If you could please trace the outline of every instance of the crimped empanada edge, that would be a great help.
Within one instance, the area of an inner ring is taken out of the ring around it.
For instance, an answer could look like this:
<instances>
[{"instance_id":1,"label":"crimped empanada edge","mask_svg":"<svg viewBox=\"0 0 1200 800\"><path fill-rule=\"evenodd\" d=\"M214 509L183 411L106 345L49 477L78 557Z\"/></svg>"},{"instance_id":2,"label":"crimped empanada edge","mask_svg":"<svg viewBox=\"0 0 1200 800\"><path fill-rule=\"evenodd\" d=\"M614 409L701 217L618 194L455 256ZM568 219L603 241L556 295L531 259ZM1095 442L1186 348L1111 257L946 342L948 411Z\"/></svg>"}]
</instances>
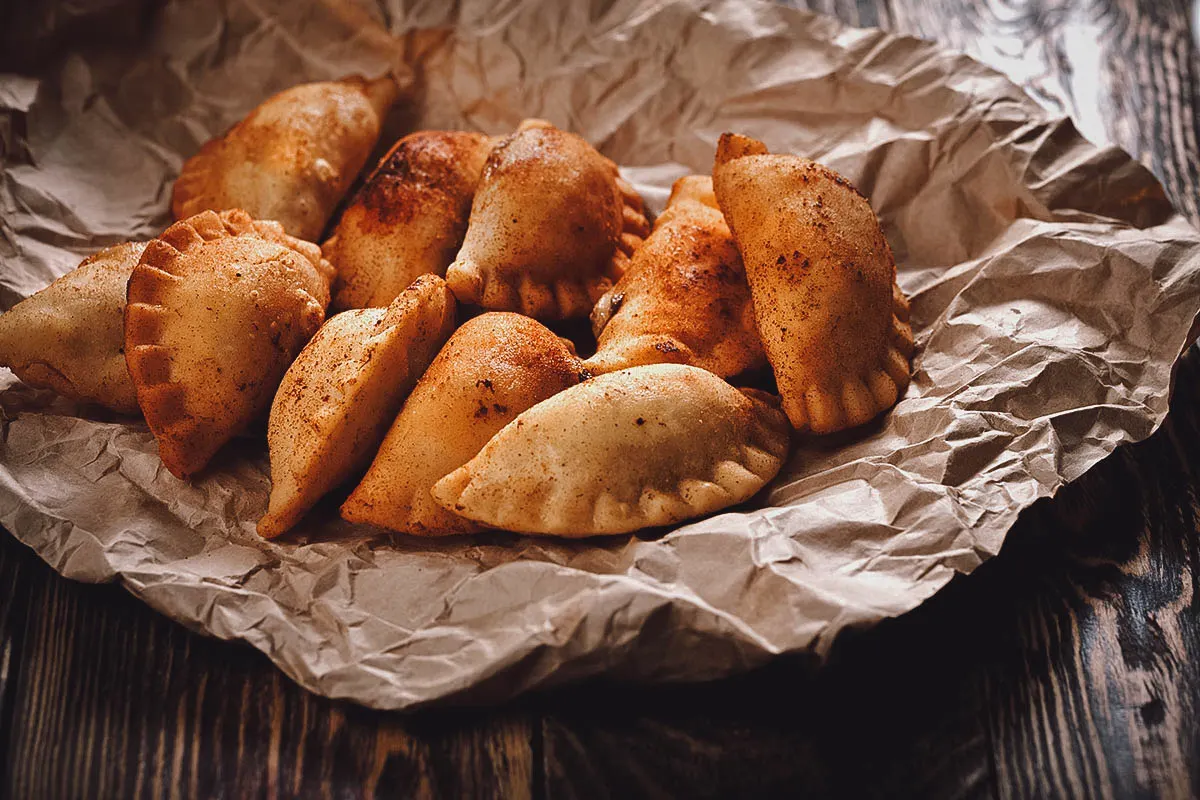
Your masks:
<instances>
[{"instance_id":1,"label":"crimped empanada edge","mask_svg":"<svg viewBox=\"0 0 1200 800\"><path fill-rule=\"evenodd\" d=\"M432 498L447 511L485 525L522 533L574 537L622 534L646 528L673 524L714 512L749 499L774 478L786 459L789 440L789 427L783 413L754 394L746 394L744 441L736 444L735 451L715 460L708 476L679 478L673 491L653 486L644 488L636 503L617 499L610 491L602 490L593 497L584 498L583 505L591 507L590 517L570 512L570 505L551 491L532 504L525 498L514 504L491 503L485 508L462 502L477 477L471 465L484 451L435 483L431 490ZM539 525L517 525L515 520L505 518L505 509L519 505L524 517L551 523ZM493 443L509 428L518 424L520 416L493 437Z\"/></svg>"},{"instance_id":2,"label":"crimped empanada edge","mask_svg":"<svg viewBox=\"0 0 1200 800\"><path fill-rule=\"evenodd\" d=\"M186 478L204 465L190 463L184 455L200 438L199 427L186 411L186 387L171 378L171 352L162 342L162 332L169 310L164 304L171 289L181 281L176 269L179 258L186 252L209 240L231 235L216 212L207 211L188 220L177 222L148 244L129 279L124 324L126 364L137 393L139 406L158 443L163 464L177 477ZM192 220L200 221L208 239L197 230Z\"/></svg>"},{"instance_id":3,"label":"crimped empanada edge","mask_svg":"<svg viewBox=\"0 0 1200 800\"><path fill-rule=\"evenodd\" d=\"M784 398L784 407L794 428L801 431L807 430L817 434L829 433L865 424L893 406L907 388L911 377L911 360L914 350L914 340L909 320L909 305L901 290L894 284L891 324L881 348L881 356L859 374L851 375L832 388L814 385L803 387Z\"/></svg>"}]
</instances>

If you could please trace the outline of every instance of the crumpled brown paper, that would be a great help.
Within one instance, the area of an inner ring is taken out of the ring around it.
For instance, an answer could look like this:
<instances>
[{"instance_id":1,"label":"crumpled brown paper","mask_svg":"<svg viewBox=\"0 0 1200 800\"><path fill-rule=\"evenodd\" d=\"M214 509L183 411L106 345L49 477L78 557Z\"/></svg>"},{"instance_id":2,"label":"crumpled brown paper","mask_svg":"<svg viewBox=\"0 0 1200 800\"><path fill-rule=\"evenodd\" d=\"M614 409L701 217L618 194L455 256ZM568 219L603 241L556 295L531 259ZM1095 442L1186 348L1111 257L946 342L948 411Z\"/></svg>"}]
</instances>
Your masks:
<instances>
[{"instance_id":1,"label":"crumpled brown paper","mask_svg":"<svg viewBox=\"0 0 1200 800\"><path fill-rule=\"evenodd\" d=\"M337 521L334 503L322 507L296 540L266 543L253 533L269 489L262 434L238 443L199 480L184 484L163 470L146 426L81 409L7 379L0 400L5 420L0 456L0 522L65 576L91 582L117 578L152 606L197 630L252 643L307 689L381 708L410 707L441 699L484 701L597 673L637 680L699 680L746 669L784 651L826 652L838 630L906 612L996 551L1020 510L1078 476L1120 444L1148 436L1166 414L1170 374L1200 305L1200 237L1173 212L1152 176L1118 150L1095 148L994 71L923 41L842 27L829 18L743 2L463 2L451 7L395 0L360 14L345 0L314 7L275 0L234 0L227 4L171 2L139 48L85 48L43 78L1 77L0 290L6 303L38 289L100 245L153 235L166 225L169 187L184 159L270 93L298 82L400 66L387 35L451 25L455 35L415 49L423 99L391 133L419 126L509 131L525 116L539 116L581 133L617 161L657 210L676 176L710 170L718 133L737 130L764 139L772 149L816 157L850 177L871 199L897 255L919 338L914 381L901 404L879 424L852 435L800 442L783 474L755 507L714 516L647 542L635 537L568 542L496 534L441 540L381 536Z\"/></svg>"}]
</instances>

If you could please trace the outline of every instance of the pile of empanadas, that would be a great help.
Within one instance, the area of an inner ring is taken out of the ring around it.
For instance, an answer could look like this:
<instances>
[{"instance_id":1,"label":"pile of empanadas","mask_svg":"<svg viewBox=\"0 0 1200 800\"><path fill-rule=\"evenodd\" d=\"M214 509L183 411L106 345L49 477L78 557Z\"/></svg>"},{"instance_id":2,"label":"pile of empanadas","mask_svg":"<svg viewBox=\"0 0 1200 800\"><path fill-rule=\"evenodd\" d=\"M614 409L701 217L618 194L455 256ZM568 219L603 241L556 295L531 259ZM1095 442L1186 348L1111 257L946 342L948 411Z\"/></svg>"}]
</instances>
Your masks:
<instances>
[{"instance_id":1,"label":"pile of empanadas","mask_svg":"<svg viewBox=\"0 0 1200 800\"><path fill-rule=\"evenodd\" d=\"M273 490L257 530L268 538L292 529L323 496L341 491L343 518L419 536L468 533L488 527L559 536L610 534L675 523L749 500L781 470L793 430L823 434L863 424L893 405L908 383L913 342L891 252L869 203L841 175L799 156L771 154L756 140L727 133L719 141L712 176L681 177L651 230L640 198L612 163L580 137L537 119L500 138L449 130L407 134L386 153L349 202L322 246L315 245L378 142L384 117L400 95L392 79L352 79L297 86L272 97L187 162L174 187L172 210L178 220L153 241L109 247L0 317L0 361L28 383L145 418L167 470L183 480L202 471L229 441L266 421ZM589 317L596 344L563 339L562 321ZM729 383L769 382L768 365L779 394Z\"/></svg>"}]
</instances>

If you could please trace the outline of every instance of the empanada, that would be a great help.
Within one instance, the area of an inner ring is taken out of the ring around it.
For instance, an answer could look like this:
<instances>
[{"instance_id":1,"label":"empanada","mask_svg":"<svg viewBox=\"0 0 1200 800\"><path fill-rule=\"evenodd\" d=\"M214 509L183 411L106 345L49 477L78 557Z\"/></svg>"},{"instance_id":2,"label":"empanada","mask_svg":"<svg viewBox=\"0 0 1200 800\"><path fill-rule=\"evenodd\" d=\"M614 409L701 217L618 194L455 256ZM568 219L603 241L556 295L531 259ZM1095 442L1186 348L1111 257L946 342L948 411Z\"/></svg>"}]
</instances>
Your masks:
<instances>
[{"instance_id":1,"label":"empanada","mask_svg":"<svg viewBox=\"0 0 1200 800\"><path fill-rule=\"evenodd\" d=\"M388 153L342 215L332 237L323 246L323 253L337 271L332 307L340 309L386 306L420 274L444 275L463 240L474 192L492 142L485 136L469 132L423 131L402 138Z\"/></svg>"},{"instance_id":2,"label":"empanada","mask_svg":"<svg viewBox=\"0 0 1200 800\"><path fill-rule=\"evenodd\" d=\"M354 309L331 317L299 354L283 378L271 408L268 431L272 484L268 512L258 523L259 534L270 539L291 528L323 495L366 467L410 391L453 331L456 301L441 278L427 274L415 280L388 308Z\"/></svg>"},{"instance_id":3,"label":"empanada","mask_svg":"<svg viewBox=\"0 0 1200 800\"><path fill-rule=\"evenodd\" d=\"M33 386L48 388L70 398L97 403L122 413L138 413L136 393L125 364L123 322L127 281L147 243L123 243L98 252L36 294L16 304L0 318L0 364L9 368L23 381Z\"/></svg>"},{"instance_id":4,"label":"empanada","mask_svg":"<svg viewBox=\"0 0 1200 800\"><path fill-rule=\"evenodd\" d=\"M126 359L144 417L157 441L163 463L176 477L185 478L202 469L224 443L265 413L288 366L323 322L333 270L315 245L286 235L277 222L255 221L243 210L207 211L177 223L149 243L129 279L124 324Z\"/></svg>"},{"instance_id":5,"label":"empanada","mask_svg":"<svg viewBox=\"0 0 1200 800\"><path fill-rule=\"evenodd\" d=\"M174 186L172 210L177 221L206 210L243 209L256 219L280 221L287 233L308 241L316 241L333 211L362 168L379 137L382 121L398 94L398 86L389 75L370 82L357 75L337 81L301 84L270 97L221 137L209 141L185 164Z\"/></svg>"},{"instance_id":6,"label":"empanada","mask_svg":"<svg viewBox=\"0 0 1200 800\"><path fill-rule=\"evenodd\" d=\"M479 530L478 526L439 507L429 494L434 483L469 460L500 429L527 408L583 379L587 375L570 345L531 318L511 313L486 313L465 323L450 339L414 389L388 433L366 475L342 507L342 516L349 521L369 523L401 532L423 535L467 533Z\"/></svg>"},{"instance_id":7,"label":"empanada","mask_svg":"<svg viewBox=\"0 0 1200 800\"><path fill-rule=\"evenodd\" d=\"M788 452L789 432L786 417L757 392L742 393L708 371L687 365L656 364L605 374L551 397L528 410L494 436L473 459L435 484L432 496L446 508L485 525L520 532L574 537L621 533L673 523L712 512L748 499L777 474Z\"/></svg>"},{"instance_id":8,"label":"empanada","mask_svg":"<svg viewBox=\"0 0 1200 800\"><path fill-rule=\"evenodd\" d=\"M546 321L587 315L600 296L623 274L628 259L649 230L639 195L619 176L616 166L580 137L539 120L527 120L516 132L498 144L488 158L473 203L463 246L447 272L447 281L459 300L495 310L517 311Z\"/></svg>"},{"instance_id":9,"label":"empanada","mask_svg":"<svg viewBox=\"0 0 1200 800\"><path fill-rule=\"evenodd\" d=\"M710 176L687 176L676 181L664 212L656 220L652 233L634 255L627 273L596 303L591 320L598 343L597 352L585 363L596 374L652 363L687 363L727 377L765 364L765 356L755 323L753 307L740 255L713 195Z\"/></svg>"},{"instance_id":10,"label":"empanada","mask_svg":"<svg viewBox=\"0 0 1200 800\"><path fill-rule=\"evenodd\" d=\"M894 404L908 382L913 343L905 298L895 283L896 271L891 249L867 200L843 177L821 165L795 155L770 155L763 143L734 133L721 135L714 168L714 191L743 256L762 342L776 378L786 412L794 427L824 434L864 423Z\"/></svg>"}]
</instances>

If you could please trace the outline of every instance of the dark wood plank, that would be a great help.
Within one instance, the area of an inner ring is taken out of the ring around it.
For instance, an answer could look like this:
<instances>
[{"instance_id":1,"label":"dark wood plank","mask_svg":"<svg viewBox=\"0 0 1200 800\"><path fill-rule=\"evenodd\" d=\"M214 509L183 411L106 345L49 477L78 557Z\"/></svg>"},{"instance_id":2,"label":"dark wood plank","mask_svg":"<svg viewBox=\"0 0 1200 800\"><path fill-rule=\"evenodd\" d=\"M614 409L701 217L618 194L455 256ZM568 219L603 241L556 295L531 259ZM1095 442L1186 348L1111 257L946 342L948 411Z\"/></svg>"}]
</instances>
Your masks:
<instances>
[{"instance_id":1,"label":"dark wood plank","mask_svg":"<svg viewBox=\"0 0 1200 800\"><path fill-rule=\"evenodd\" d=\"M888 0L888 12L879 15L884 27L940 41L969 53L1010 75L1047 104L1073 116L1083 132L1099 142L1119 145L1147 165L1163 182L1169 197L1193 222L1200 221L1200 164L1196 160L1200 94L1200 59L1189 22L1190 0ZM863 5L883 5L885 0L864 0Z\"/></svg>"},{"instance_id":2,"label":"dark wood plank","mask_svg":"<svg viewBox=\"0 0 1200 800\"><path fill-rule=\"evenodd\" d=\"M28 612L29 592L29 574L27 569L23 569L23 559L14 556L16 545L9 540L6 533L1 533L8 543L8 547L0 546L0 786L3 785L6 772L6 759L13 733L13 713L17 700L17 685L22 662L23 622Z\"/></svg>"},{"instance_id":3,"label":"dark wood plank","mask_svg":"<svg viewBox=\"0 0 1200 800\"><path fill-rule=\"evenodd\" d=\"M525 711L408 717L378 713L310 695L283 676L266 659L250 648L203 638L160 616L116 587L88 586L60 580L6 534L0 547L0 570L13 561L31 586L21 663L12 711L12 737L0 796L25 797L443 797L530 797L532 781L531 722Z\"/></svg>"},{"instance_id":4,"label":"dark wood plank","mask_svg":"<svg viewBox=\"0 0 1200 800\"><path fill-rule=\"evenodd\" d=\"M935 624L887 626L840 646L837 662L814 674L811 664L791 657L750 675L712 685L641 688L596 685L565 691L545 700L543 734L547 796L592 798L637 796L742 797L786 796L879 798L894 797L983 797L991 795L994 780L978 676L963 671L956 640Z\"/></svg>"},{"instance_id":5,"label":"dark wood plank","mask_svg":"<svg viewBox=\"0 0 1200 800\"><path fill-rule=\"evenodd\" d=\"M1145 443L1123 450L1072 486L1031 521L1034 536L1016 540L1006 555L1020 566L1002 590L1019 609L1017 648L988 673L988 692L996 712L997 772L1021 796L1057 796L1078 786L1077 794L1092 797L1132 796L1195 797L1200 758L1194 719L1200 686L1200 612L1195 603L1196 563L1199 546L1194 458L1200 450L1200 355L1193 349L1180 369L1171 415L1165 428Z\"/></svg>"},{"instance_id":6,"label":"dark wood plank","mask_svg":"<svg viewBox=\"0 0 1200 800\"><path fill-rule=\"evenodd\" d=\"M892 22L890 4L885 0L788 0L787 5L833 16L848 24L860 27L878 27L890 30L896 28Z\"/></svg>"},{"instance_id":7,"label":"dark wood plank","mask_svg":"<svg viewBox=\"0 0 1200 800\"><path fill-rule=\"evenodd\" d=\"M1008 626L984 616L1001 646L984 662L999 789L1012 796L1195 796L1200 752L1192 725L1200 684L1194 587L1197 547L1196 474L1191 462L1200 449L1195 403L1200 399L1200 370L1194 353L1180 371L1172 414L1164 430L1147 442L1121 451L1024 521L1029 535L1014 535L996 567L980 576L969 594L992 591L1018 609ZM1014 64L1040 94L1078 116L1084 132L1119 144L1146 163L1164 182L1169 195L1192 220L1197 221L1197 53L1188 23L1186 2L1139 3L1102 1L1025 3L892 0L892 16L899 29L936 36L1003 68Z\"/></svg>"}]
</instances>

